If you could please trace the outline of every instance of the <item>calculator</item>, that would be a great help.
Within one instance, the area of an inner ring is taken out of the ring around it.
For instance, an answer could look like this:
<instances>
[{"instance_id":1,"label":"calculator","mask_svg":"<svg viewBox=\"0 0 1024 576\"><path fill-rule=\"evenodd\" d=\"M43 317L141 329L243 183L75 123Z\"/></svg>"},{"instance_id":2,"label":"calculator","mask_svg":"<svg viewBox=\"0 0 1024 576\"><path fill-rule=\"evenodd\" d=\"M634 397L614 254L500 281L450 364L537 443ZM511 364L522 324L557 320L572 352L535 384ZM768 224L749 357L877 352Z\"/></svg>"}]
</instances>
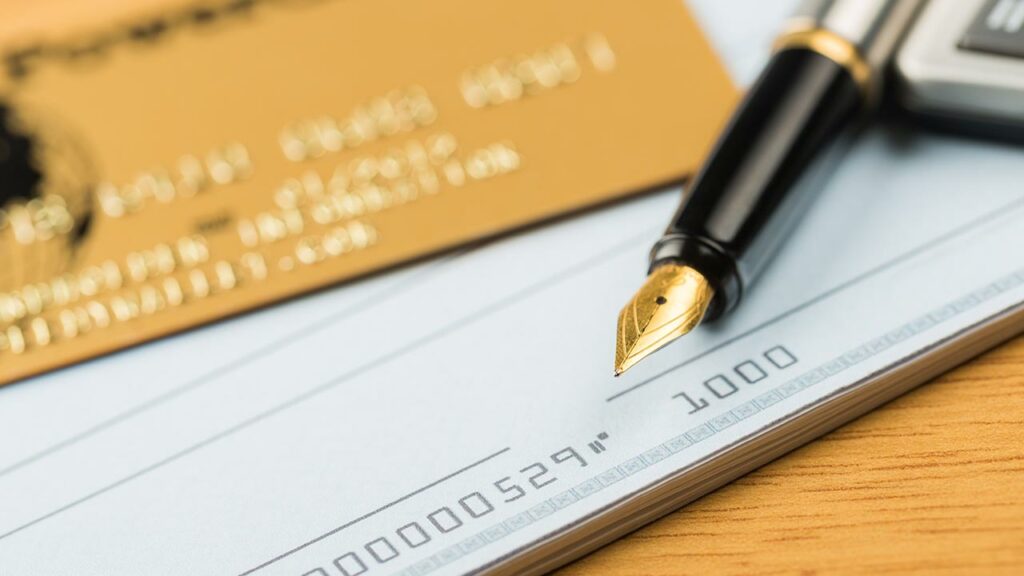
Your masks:
<instances>
[{"instance_id":1,"label":"calculator","mask_svg":"<svg viewBox=\"0 0 1024 576\"><path fill-rule=\"evenodd\" d=\"M929 125L984 136L1008 138L1017 141L1024 141L1024 0L931 0L926 3L896 56L894 66L896 99L901 107Z\"/></svg>"}]
</instances>

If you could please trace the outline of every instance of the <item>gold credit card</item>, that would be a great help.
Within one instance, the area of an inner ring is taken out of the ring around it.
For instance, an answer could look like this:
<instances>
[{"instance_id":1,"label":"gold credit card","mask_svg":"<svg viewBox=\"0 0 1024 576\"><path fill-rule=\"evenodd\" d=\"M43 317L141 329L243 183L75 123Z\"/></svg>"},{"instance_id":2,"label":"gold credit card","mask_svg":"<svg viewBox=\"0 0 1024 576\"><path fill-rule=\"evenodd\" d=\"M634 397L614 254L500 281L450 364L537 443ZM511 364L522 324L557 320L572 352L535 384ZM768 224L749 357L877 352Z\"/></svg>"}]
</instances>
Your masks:
<instances>
[{"instance_id":1,"label":"gold credit card","mask_svg":"<svg viewBox=\"0 0 1024 576\"><path fill-rule=\"evenodd\" d=\"M401 0L233 1L203 4L166 2L158 9L79 28L63 25L19 35L0 28L5 55L0 102L0 384L195 326L415 258L682 178L693 170L736 100L736 90L681 0Z\"/></svg>"}]
</instances>

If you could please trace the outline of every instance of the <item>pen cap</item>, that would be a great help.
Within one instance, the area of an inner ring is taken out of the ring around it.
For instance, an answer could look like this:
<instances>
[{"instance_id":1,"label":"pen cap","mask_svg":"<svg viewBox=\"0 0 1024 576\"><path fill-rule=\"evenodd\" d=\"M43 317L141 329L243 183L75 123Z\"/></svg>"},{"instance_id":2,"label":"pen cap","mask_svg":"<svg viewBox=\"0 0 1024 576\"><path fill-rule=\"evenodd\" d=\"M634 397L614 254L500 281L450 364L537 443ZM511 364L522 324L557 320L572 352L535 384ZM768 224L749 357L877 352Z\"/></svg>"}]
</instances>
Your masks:
<instances>
[{"instance_id":1,"label":"pen cap","mask_svg":"<svg viewBox=\"0 0 1024 576\"><path fill-rule=\"evenodd\" d=\"M877 83L881 72L891 59L902 37L924 0L802 0L798 8L788 21L782 36L813 30L826 30L846 40L858 51L868 65Z\"/></svg>"}]
</instances>

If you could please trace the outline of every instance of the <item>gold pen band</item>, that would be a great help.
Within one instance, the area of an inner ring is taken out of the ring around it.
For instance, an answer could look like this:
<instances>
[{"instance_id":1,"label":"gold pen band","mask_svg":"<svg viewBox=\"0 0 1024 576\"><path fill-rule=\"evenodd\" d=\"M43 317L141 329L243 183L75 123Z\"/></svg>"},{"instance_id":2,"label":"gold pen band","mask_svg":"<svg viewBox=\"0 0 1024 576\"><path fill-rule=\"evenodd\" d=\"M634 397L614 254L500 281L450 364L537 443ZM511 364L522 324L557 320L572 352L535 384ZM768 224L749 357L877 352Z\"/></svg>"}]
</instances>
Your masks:
<instances>
[{"instance_id":1,"label":"gold pen band","mask_svg":"<svg viewBox=\"0 0 1024 576\"><path fill-rule=\"evenodd\" d=\"M846 69L857 84L865 98L870 100L874 92L874 74L870 66L857 47L848 40L836 33L824 28L805 28L801 27L789 31L779 36L774 45L776 51L797 48L804 48L818 53Z\"/></svg>"}]
</instances>

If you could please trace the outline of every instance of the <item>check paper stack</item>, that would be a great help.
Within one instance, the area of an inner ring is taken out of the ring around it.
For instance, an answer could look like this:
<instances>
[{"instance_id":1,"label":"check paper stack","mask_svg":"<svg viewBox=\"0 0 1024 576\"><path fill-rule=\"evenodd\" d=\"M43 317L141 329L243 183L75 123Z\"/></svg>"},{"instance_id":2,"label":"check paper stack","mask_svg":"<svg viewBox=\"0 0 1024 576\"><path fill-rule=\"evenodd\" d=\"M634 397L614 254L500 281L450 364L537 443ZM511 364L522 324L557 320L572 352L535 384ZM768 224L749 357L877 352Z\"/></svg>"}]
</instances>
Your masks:
<instances>
[{"instance_id":1,"label":"check paper stack","mask_svg":"<svg viewBox=\"0 0 1024 576\"><path fill-rule=\"evenodd\" d=\"M618 380L611 376L616 312L642 274L647 250L677 199L678 189L654 195L95 361L0 390L0 506L0 574L274 574L299 575L533 573L550 569L733 479L1020 331L1024 324L1024 197L1021 149L928 135L912 135L881 127L863 134L798 231L736 313L666 348ZM732 3L705 1L695 6L736 72L746 81L767 45L726 22ZM767 34L790 6L766 1L758 28Z\"/></svg>"}]
</instances>

